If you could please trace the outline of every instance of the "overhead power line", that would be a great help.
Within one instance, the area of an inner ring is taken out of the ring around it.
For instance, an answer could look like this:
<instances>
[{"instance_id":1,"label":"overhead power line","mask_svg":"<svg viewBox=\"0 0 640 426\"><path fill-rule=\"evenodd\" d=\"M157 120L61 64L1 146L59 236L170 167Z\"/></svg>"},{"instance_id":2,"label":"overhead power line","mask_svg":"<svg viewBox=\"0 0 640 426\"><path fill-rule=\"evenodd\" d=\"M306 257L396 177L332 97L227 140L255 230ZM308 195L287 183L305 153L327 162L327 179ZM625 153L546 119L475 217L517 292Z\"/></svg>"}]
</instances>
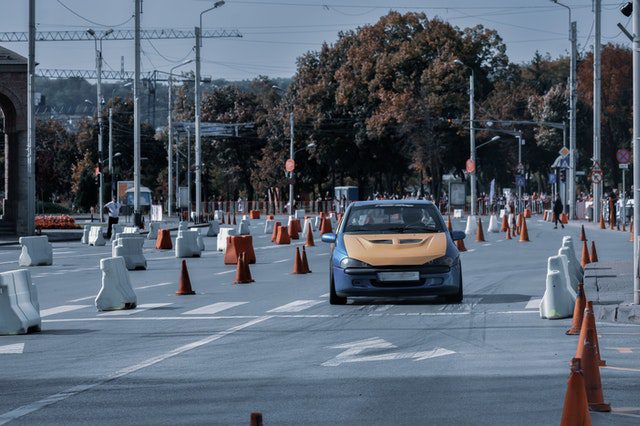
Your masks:
<instances>
[{"instance_id":1,"label":"overhead power line","mask_svg":"<svg viewBox=\"0 0 640 426\"><path fill-rule=\"evenodd\" d=\"M40 77L51 78L81 78L89 80L93 80L97 79L97 72L93 70L65 69L55 69L37 68L36 75ZM134 71L129 71L102 70L102 80L132 80L134 76ZM168 81L168 73L162 71L157 70L141 74L141 79L159 81ZM174 73L172 79L175 81L193 81L193 78L186 78ZM210 77L206 77L202 80L210 80Z\"/></svg>"},{"instance_id":2,"label":"overhead power line","mask_svg":"<svg viewBox=\"0 0 640 426\"><path fill-rule=\"evenodd\" d=\"M36 40L40 42L45 41L93 41L94 37L85 31L41 31L36 33ZM153 29L141 31L141 38L146 40L159 39L195 39L195 34L193 30L169 29ZM203 30L201 38L239 38L243 36L237 29L214 29L212 30ZM134 30L114 30L113 32L105 36L106 31L95 31L95 37L106 40L134 40ZM27 32L0 32L0 42L28 42L28 36Z\"/></svg>"}]
</instances>

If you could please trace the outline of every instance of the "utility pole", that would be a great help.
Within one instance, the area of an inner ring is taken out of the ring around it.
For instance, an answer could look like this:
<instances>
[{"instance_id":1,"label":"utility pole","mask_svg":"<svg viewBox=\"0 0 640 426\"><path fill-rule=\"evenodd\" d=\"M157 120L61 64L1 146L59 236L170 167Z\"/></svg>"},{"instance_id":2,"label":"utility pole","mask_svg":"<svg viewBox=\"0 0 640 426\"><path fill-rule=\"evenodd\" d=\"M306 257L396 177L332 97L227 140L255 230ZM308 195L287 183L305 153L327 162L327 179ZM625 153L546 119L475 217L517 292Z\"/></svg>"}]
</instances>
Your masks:
<instances>
[{"instance_id":1,"label":"utility pole","mask_svg":"<svg viewBox=\"0 0 640 426\"><path fill-rule=\"evenodd\" d=\"M520 166L522 163L522 146L523 142L522 138L522 134L520 132L515 136L517 136L518 150L518 165ZM518 211L522 210L521 209L520 207L522 202L522 186L518 184ZM524 170L521 176L525 176Z\"/></svg>"},{"instance_id":2,"label":"utility pole","mask_svg":"<svg viewBox=\"0 0 640 426\"><path fill-rule=\"evenodd\" d=\"M633 216L634 252L633 256L634 262L634 304L640 304L640 276L638 270L640 263L639 257L640 253L640 207L637 201L640 197L639 187L640 189L640 0L633 0L633 10L632 14L633 28L633 132L633 193L634 203Z\"/></svg>"},{"instance_id":3,"label":"utility pole","mask_svg":"<svg viewBox=\"0 0 640 426\"><path fill-rule=\"evenodd\" d=\"M195 133L195 142L196 180L196 219L199 223L200 210L201 188L200 162L201 138L201 89L200 85L201 75L201 55L200 51L201 45L201 39L200 35L201 27L195 27L195 38L196 42L195 49L195 58L196 62L195 67ZM191 210L191 203L189 203L189 213Z\"/></svg>"},{"instance_id":4,"label":"utility pole","mask_svg":"<svg viewBox=\"0 0 640 426\"><path fill-rule=\"evenodd\" d=\"M295 175L293 170L290 174L289 195L289 207L288 211L289 215L293 214L294 190L294 183ZM294 113L292 110L290 113L290 153L289 158L294 159Z\"/></svg>"},{"instance_id":5,"label":"utility pole","mask_svg":"<svg viewBox=\"0 0 640 426\"><path fill-rule=\"evenodd\" d=\"M140 39L140 24L141 6L142 0L135 0L135 25L134 48L135 52L134 69L134 85L133 89L134 103L134 191L134 222L136 226L141 226L140 193L140 129L140 87L140 75L141 69L140 56L141 52Z\"/></svg>"},{"instance_id":6,"label":"utility pole","mask_svg":"<svg viewBox=\"0 0 640 426\"><path fill-rule=\"evenodd\" d=\"M114 171L113 164L113 111L112 107L109 107L108 112L109 137L108 148L108 169L111 182L111 196L113 196L114 180L113 169Z\"/></svg>"},{"instance_id":7,"label":"utility pole","mask_svg":"<svg viewBox=\"0 0 640 426\"><path fill-rule=\"evenodd\" d=\"M594 165L601 162L600 150L601 152L601 0L594 0L595 26L594 54L593 83L593 161ZM594 183L592 184L593 200L593 221L597 222L600 218L601 213L602 183Z\"/></svg>"},{"instance_id":8,"label":"utility pole","mask_svg":"<svg viewBox=\"0 0 640 426\"><path fill-rule=\"evenodd\" d=\"M29 0L28 23L29 27L28 48L28 71L27 128L27 216L25 229L27 235L33 235L35 226L35 145L36 141L35 126L35 70L36 66L35 55L36 28L35 9L35 0Z\"/></svg>"},{"instance_id":9,"label":"utility pole","mask_svg":"<svg viewBox=\"0 0 640 426\"><path fill-rule=\"evenodd\" d=\"M470 90L469 94L470 100L470 157L473 163L476 164L476 152L475 139L474 120L475 110L474 106L475 78L474 71L471 67L470 84ZM471 180L470 184L471 190L471 207L470 212L471 216L475 216L477 195L476 194L476 169L470 175ZM519 139L519 152L521 148ZM519 198L520 196L520 189L519 191ZM519 159L519 165L520 163L520 157Z\"/></svg>"}]
</instances>

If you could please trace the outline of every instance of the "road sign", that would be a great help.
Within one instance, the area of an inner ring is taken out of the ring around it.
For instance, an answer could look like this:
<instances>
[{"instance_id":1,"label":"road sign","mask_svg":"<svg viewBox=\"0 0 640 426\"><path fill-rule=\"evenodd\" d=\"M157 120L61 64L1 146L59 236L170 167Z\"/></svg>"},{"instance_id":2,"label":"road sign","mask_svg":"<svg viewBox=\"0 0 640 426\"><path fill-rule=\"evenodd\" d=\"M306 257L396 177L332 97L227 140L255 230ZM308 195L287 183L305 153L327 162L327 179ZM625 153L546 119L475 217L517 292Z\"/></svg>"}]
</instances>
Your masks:
<instances>
[{"instance_id":1,"label":"road sign","mask_svg":"<svg viewBox=\"0 0 640 426\"><path fill-rule=\"evenodd\" d=\"M620 163L619 166L620 169L627 170L629 168L629 164L625 163Z\"/></svg>"},{"instance_id":2,"label":"road sign","mask_svg":"<svg viewBox=\"0 0 640 426\"><path fill-rule=\"evenodd\" d=\"M292 159L288 159L285 164L285 168L287 172L293 172L295 169L295 161Z\"/></svg>"},{"instance_id":3,"label":"road sign","mask_svg":"<svg viewBox=\"0 0 640 426\"><path fill-rule=\"evenodd\" d=\"M568 158L564 156L560 162L559 167L562 168L567 169L571 166L569 166Z\"/></svg>"},{"instance_id":4,"label":"road sign","mask_svg":"<svg viewBox=\"0 0 640 426\"><path fill-rule=\"evenodd\" d=\"M561 156L566 158L570 153L570 151L567 147L563 147L559 152L559 153Z\"/></svg>"},{"instance_id":5,"label":"road sign","mask_svg":"<svg viewBox=\"0 0 640 426\"><path fill-rule=\"evenodd\" d=\"M469 158L466 162L466 171L469 173L474 173L476 169L476 164L474 160L470 159Z\"/></svg>"},{"instance_id":6,"label":"road sign","mask_svg":"<svg viewBox=\"0 0 640 426\"><path fill-rule=\"evenodd\" d=\"M602 182L602 175L599 173L593 173L592 176L592 182L597 184Z\"/></svg>"},{"instance_id":7,"label":"road sign","mask_svg":"<svg viewBox=\"0 0 640 426\"><path fill-rule=\"evenodd\" d=\"M520 187L524 187L525 185L525 179L523 175L516 175L516 186Z\"/></svg>"},{"instance_id":8,"label":"road sign","mask_svg":"<svg viewBox=\"0 0 640 426\"><path fill-rule=\"evenodd\" d=\"M599 162L595 161L592 167L592 173L597 173L601 174L602 172L601 166L600 166Z\"/></svg>"},{"instance_id":9,"label":"road sign","mask_svg":"<svg viewBox=\"0 0 640 426\"><path fill-rule=\"evenodd\" d=\"M523 174L524 172L524 165L521 163L520 162L517 166L516 170L518 174Z\"/></svg>"},{"instance_id":10,"label":"road sign","mask_svg":"<svg viewBox=\"0 0 640 426\"><path fill-rule=\"evenodd\" d=\"M625 149L618 149L617 152L616 156L617 160L620 164L629 164L631 161L631 154L629 150Z\"/></svg>"},{"instance_id":11,"label":"road sign","mask_svg":"<svg viewBox=\"0 0 640 426\"><path fill-rule=\"evenodd\" d=\"M554 173L549 173L548 176L549 184L555 184L556 182L556 174Z\"/></svg>"}]
</instances>

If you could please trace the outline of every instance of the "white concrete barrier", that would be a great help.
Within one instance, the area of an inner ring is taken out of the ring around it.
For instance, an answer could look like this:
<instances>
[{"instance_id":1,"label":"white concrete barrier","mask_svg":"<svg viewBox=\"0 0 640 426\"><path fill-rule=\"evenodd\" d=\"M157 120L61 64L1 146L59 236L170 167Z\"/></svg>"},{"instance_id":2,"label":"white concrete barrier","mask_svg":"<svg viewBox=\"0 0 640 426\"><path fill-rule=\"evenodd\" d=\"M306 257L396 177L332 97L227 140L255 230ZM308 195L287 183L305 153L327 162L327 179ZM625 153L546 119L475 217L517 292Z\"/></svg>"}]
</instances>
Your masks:
<instances>
[{"instance_id":1,"label":"white concrete barrier","mask_svg":"<svg viewBox=\"0 0 640 426\"><path fill-rule=\"evenodd\" d=\"M147 235L147 239L152 240L156 240L157 238L158 230L161 229L163 224L160 222L154 221L156 222L150 222L149 225L149 230Z\"/></svg>"},{"instance_id":2,"label":"white concrete barrier","mask_svg":"<svg viewBox=\"0 0 640 426\"><path fill-rule=\"evenodd\" d=\"M556 268L555 264L553 268L561 271L564 277L566 277L566 282L568 290L572 297L574 301L577 299L577 295L578 287L579 282L575 274L571 273L567 256L563 254L558 254L556 257L560 259L559 265Z\"/></svg>"},{"instance_id":3,"label":"white concrete barrier","mask_svg":"<svg viewBox=\"0 0 640 426\"><path fill-rule=\"evenodd\" d=\"M299 210L295 210L294 215L295 219L301 220L302 221L304 219L305 215L306 214L304 209L297 209Z\"/></svg>"},{"instance_id":4,"label":"white concrete barrier","mask_svg":"<svg viewBox=\"0 0 640 426\"><path fill-rule=\"evenodd\" d=\"M220 226L219 222L214 220L215 221L210 221L209 224L206 235L208 237L215 237L217 236L219 232Z\"/></svg>"},{"instance_id":5,"label":"white concrete barrier","mask_svg":"<svg viewBox=\"0 0 640 426\"><path fill-rule=\"evenodd\" d=\"M477 217L471 215L467 217L467 221L466 225L465 234L468 236L474 236L477 230Z\"/></svg>"},{"instance_id":6,"label":"white concrete barrier","mask_svg":"<svg viewBox=\"0 0 640 426\"><path fill-rule=\"evenodd\" d=\"M316 216L313 221L315 230L319 230L321 218L318 216Z\"/></svg>"},{"instance_id":7,"label":"white concrete barrier","mask_svg":"<svg viewBox=\"0 0 640 426\"><path fill-rule=\"evenodd\" d=\"M233 236L237 235L236 229L225 227L224 228L220 228L220 232L218 233L217 240L217 251L221 251L224 252L226 251L226 247L227 237L229 236Z\"/></svg>"},{"instance_id":8,"label":"white concrete barrier","mask_svg":"<svg viewBox=\"0 0 640 426\"><path fill-rule=\"evenodd\" d=\"M539 307L540 317L547 319L554 319L567 318L572 316L575 302L568 290L566 280L561 271L555 270L548 270L546 280L546 287L545 292Z\"/></svg>"},{"instance_id":9,"label":"white concrete barrier","mask_svg":"<svg viewBox=\"0 0 640 426\"><path fill-rule=\"evenodd\" d=\"M579 269L578 269L581 265L577 264L577 260L571 260L572 254L570 247L561 247L558 251L558 255L562 255L566 257L568 265L568 270L570 277L570 282L573 287L573 283L577 282L578 283L583 282L583 277ZM577 292L577 286L573 289Z\"/></svg>"},{"instance_id":10,"label":"white concrete barrier","mask_svg":"<svg viewBox=\"0 0 640 426\"><path fill-rule=\"evenodd\" d=\"M270 235L273 233L274 226L275 222L275 220L271 219L267 219L265 223L264 232L265 234Z\"/></svg>"},{"instance_id":11,"label":"white concrete barrier","mask_svg":"<svg viewBox=\"0 0 640 426\"><path fill-rule=\"evenodd\" d=\"M498 223L497 215L493 214L490 217L489 225L488 228L488 232L496 233L500 232L501 227Z\"/></svg>"},{"instance_id":12,"label":"white concrete barrier","mask_svg":"<svg viewBox=\"0 0 640 426\"><path fill-rule=\"evenodd\" d=\"M188 230L188 222L184 221L181 221L179 222L178 231L184 231Z\"/></svg>"},{"instance_id":13,"label":"white concrete barrier","mask_svg":"<svg viewBox=\"0 0 640 426\"><path fill-rule=\"evenodd\" d=\"M184 230L178 232L178 235L176 239L175 250L175 257L179 258L194 257L201 257L201 250L197 240L199 233L195 231Z\"/></svg>"},{"instance_id":14,"label":"white concrete barrier","mask_svg":"<svg viewBox=\"0 0 640 426\"><path fill-rule=\"evenodd\" d=\"M122 257L125 261L126 269L131 270L142 269L147 270L147 262L143 252L144 238L140 237L135 238L120 238L116 240L116 243L112 249L112 253L113 257Z\"/></svg>"},{"instance_id":15,"label":"white concrete barrier","mask_svg":"<svg viewBox=\"0 0 640 426\"><path fill-rule=\"evenodd\" d=\"M88 244L89 240L89 236L91 228L91 225L85 225L83 228L83 235L81 239L81 244Z\"/></svg>"},{"instance_id":16,"label":"white concrete barrier","mask_svg":"<svg viewBox=\"0 0 640 426\"><path fill-rule=\"evenodd\" d=\"M584 272L581 264L576 255L574 244L571 236L564 236L562 242L562 247L566 247L569 249L569 253L567 256L567 258L571 266L571 267L575 269L578 275L580 283L584 281L583 280Z\"/></svg>"},{"instance_id":17,"label":"white concrete barrier","mask_svg":"<svg viewBox=\"0 0 640 426\"><path fill-rule=\"evenodd\" d=\"M313 220L310 218L308 218L304 220L304 224L302 226L302 234L303 238L306 238L306 236L308 225L311 225L311 228L313 232L315 230L313 226Z\"/></svg>"},{"instance_id":18,"label":"white concrete barrier","mask_svg":"<svg viewBox=\"0 0 640 426\"><path fill-rule=\"evenodd\" d=\"M125 226L123 229L122 233L127 234L138 234L139 232L139 228L134 226Z\"/></svg>"},{"instance_id":19,"label":"white concrete barrier","mask_svg":"<svg viewBox=\"0 0 640 426\"><path fill-rule=\"evenodd\" d=\"M463 214L463 210L461 209L454 209L454 212L453 217L456 218L462 218Z\"/></svg>"},{"instance_id":20,"label":"white concrete barrier","mask_svg":"<svg viewBox=\"0 0 640 426\"><path fill-rule=\"evenodd\" d=\"M103 235L103 230L101 226L91 226L90 229L88 243L91 246L105 246L106 242Z\"/></svg>"},{"instance_id":21,"label":"white concrete barrier","mask_svg":"<svg viewBox=\"0 0 640 426\"><path fill-rule=\"evenodd\" d=\"M116 237L117 234L122 233L123 233L124 229L124 225L118 224L113 224L112 227L111 237L110 241L113 242L115 241Z\"/></svg>"},{"instance_id":22,"label":"white concrete barrier","mask_svg":"<svg viewBox=\"0 0 640 426\"><path fill-rule=\"evenodd\" d=\"M249 222L243 219L239 222L237 230L237 234L240 235L249 235L251 234L250 229Z\"/></svg>"},{"instance_id":23,"label":"white concrete barrier","mask_svg":"<svg viewBox=\"0 0 640 426\"><path fill-rule=\"evenodd\" d=\"M196 238L197 244L201 252L205 251L205 247L203 238L201 232L201 228L191 228L188 230L196 232L197 236Z\"/></svg>"},{"instance_id":24,"label":"white concrete barrier","mask_svg":"<svg viewBox=\"0 0 640 426\"><path fill-rule=\"evenodd\" d=\"M102 283L101 288L95 300L95 306L100 311L105 311L129 309L135 308L137 304L137 298L131 284L126 266L125 259L121 257L104 258L100 262L100 268L102 272Z\"/></svg>"},{"instance_id":25,"label":"white concrete barrier","mask_svg":"<svg viewBox=\"0 0 640 426\"><path fill-rule=\"evenodd\" d=\"M25 334L31 331L40 331L41 327L41 320L36 288L31 279L30 272L25 269L0 273L0 334L4 335Z\"/></svg>"},{"instance_id":26,"label":"white concrete barrier","mask_svg":"<svg viewBox=\"0 0 640 426\"><path fill-rule=\"evenodd\" d=\"M34 236L30 237L20 237L19 242L22 246L22 250L19 259L19 266L23 267L32 266L37 266L52 265L53 261L53 256L52 247L48 240L48 236Z\"/></svg>"}]
</instances>

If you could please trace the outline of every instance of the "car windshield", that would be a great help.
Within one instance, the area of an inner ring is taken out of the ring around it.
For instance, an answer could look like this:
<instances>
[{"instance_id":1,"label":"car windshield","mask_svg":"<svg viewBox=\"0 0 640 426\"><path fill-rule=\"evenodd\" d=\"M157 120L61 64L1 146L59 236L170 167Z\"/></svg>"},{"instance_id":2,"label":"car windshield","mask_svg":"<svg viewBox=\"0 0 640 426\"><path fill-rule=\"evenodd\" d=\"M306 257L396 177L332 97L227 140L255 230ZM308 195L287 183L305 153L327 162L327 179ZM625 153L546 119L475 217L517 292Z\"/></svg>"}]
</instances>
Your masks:
<instances>
[{"instance_id":1,"label":"car windshield","mask_svg":"<svg viewBox=\"0 0 640 426\"><path fill-rule=\"evenodd\" d=\"M444 227L437 209L432 204L378 204L376 205L365 205L352 207L345 223L344 233L367 233L371 234L386 233L429 233L444 232Z\"/></svg>"}]
</instances>

